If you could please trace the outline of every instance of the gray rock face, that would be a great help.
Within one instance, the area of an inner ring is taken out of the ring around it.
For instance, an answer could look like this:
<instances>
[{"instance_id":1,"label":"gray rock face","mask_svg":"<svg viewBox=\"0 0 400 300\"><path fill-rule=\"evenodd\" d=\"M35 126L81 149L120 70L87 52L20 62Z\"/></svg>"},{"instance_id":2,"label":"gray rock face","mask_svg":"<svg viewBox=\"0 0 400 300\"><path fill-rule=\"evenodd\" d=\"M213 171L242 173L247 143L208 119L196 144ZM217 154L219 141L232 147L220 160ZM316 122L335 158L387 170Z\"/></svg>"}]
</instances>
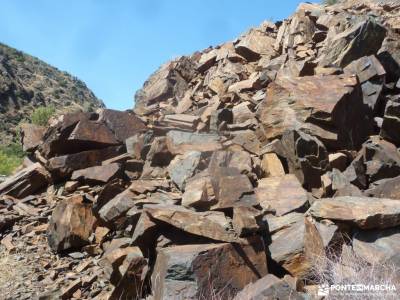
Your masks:
<instances>
[{"instance_id":1,"label":"gray rock face","mask_svg":"<svg viewBox=\"0 0 400 300\"><path fill-rule=\"evenodd\" d=\"M381 198L400 199L400 177L398 176L396 177L387 179L383 179L376 182L375 181L375 186L374 186L367 190L365 192L366 195L374 197Z\"/></svg>"},{"instance_id":2,"label":"gray rock face","mask_svg":"<svg viewBox=\"0 0 400 300\"><path fill-rule=\"evenodd\" d=\"M173 159L168 167L168 171L171 178L174 183L182 190L184 190L185 185L188 179L195 175L196 170L199 171L201 156L202 156L201 152L195 151L190 151L181 156L177 156Z\"/></svg>"},{"instance_id":3,"label":"gray rock face","mask_svg":"<svg viewBox=\"0 0 400 300\"><path fill-rule=\"evenodd\" d=\"M149 131L142 133L138 133L126 139L125 142L127 153L131 154L135 159L145 159L151 143L153 136L153 132L149 130Z\"/></svg>"},{"instance_id":4,"label":"gray rock face","mask_svg":"<svg viewBox=\"0 0 400 300\"><path fill-rule=\"evenodd\" d=\"M305 230L304 219L287 228L279 231L271 237L272 241L268 248L271 258L277 263L294 276L303 276L309 272L310 264L306 260L305 253L305 245L304 241L305 237Z\"/></svg>"},{"instance_id":5,"label":"gray rock face","mask_svg":"<svg viewBox=\"0 0 400 300\"><path fill-rule=\"evenodd\" d=\"M294 299L298 300L307 298L291 288L292 287L286 282L278 278L271 274L269 274L264 277L258 280L254 283L247 285L241 292L237 294L234 300L239 300L246 299L251 300L274 299Z\"/></svg>"},{"instance_id":6,"label":"gray rock face","mask_svg":"<svg viewBox=\"0 0 400 300\"><path fill-rule=\"evenodd\" d=\"M102 220L106 222L112 222L125 215L131 208L135 206L135 202L133 198L134 198L135 194L128 189L123 192L119 194L105 204L99 211L99 215Z\"/></svg>"},{"instance_id":7,"label":"gray rock face","mask_svg":"<svg viewBox=\"0 0 400 300\"><path fill-rule=\"evenodd\" d=\"M243 165L240 159L240 155L236 155L235 152L221 151L217 151L212 155L208 169L215 197L217 203L212 207L216 209L229 208L237 206L250 206L257 205L257 201L253 193L253 187L247 175L240 174L243 169Z\"/></svg>"},{"instance_id":8,"label":"gray rock face","mask_svg":"<svg viewBox=\"0 0 400 300\"><path fill-rule=\"evenodd\" d=\"M296 223L303 222L304 218L304 214L302 213L293 212L283 216L267 215L264 218L264 219L268 225L268 229L271 234L273 234L283 229L285 229L292 226L292 225Z\"/></svg>"},{"instance_id":9,"label":"gray rock face","mask_svg":"<svg viewBox=\"0 0 400 300\"><path fill-rule=\"evenodd\" d=\"M372 182L385 178L394 177L400 175L400 154L395 145L376 136L372 136L363 146L361 152L363 155L365 167L365 174L369 177L369 181Z\"/></svg>"},{"instance_id":10,"label":"gray rock face","mask_svg":"<svg viewBox=\"0 0 400 300\"><path fill-rule=\"evenodd\" d=\"M306 191L302 187L297 178L291 174L280 177L273 177L261 179L258 183L258 187L255 192L260 205L265 209L275 211L276 216L281 216L302 208L304 208L308 200Z\"/></svg>"},{"instance_id":11,"label":"gray rock face","mask_svg":"<svg viewBox=\"0 0 400 300\"><path fill-rule=\"evenodd\" d=\"M141 178L146 179L162 178L166 176L167 172L166 168L172 160L173 156L169 150L167 146L166 139L165 137L155 137L151 144L150 148L146 156L146 159L141 176Z\"/></svg>"},{"instance_id":12,"label":"gray rock face","mask_svg":"<svg viewBox=\"0 0 400 300\"><path fill-rule=\"evenodd\" d=\"M169 151L173 154L183 154L188 151L202 151L200 152L215 151L221 149L222 147L219 136L212 134L202 134L179 131L174 130L167 133L166 141Z\"/></svg>"},{"instance_id":13,"label":"gray rock face","mask_svg":"<svg viewBox=\"0 0 400 300\"><path fill-rule=\"evenodd\" d=\"M350 182L350 181L352 177L348 178L345 174L342 173L336 169L333 169L333 170L330 175L332 185L331 186L332 192L335 197L340 196L361 196L363 195L360 189L355 185Z\"/></svg>"},{"instance_id":14,"label":"gray rock face","mask_svg":"<svg viewBox=\"0 0 400 300\"><path fill-rule=\"evenodd\" d=\"M354 235L353 240L353 248L355 253L367 261L373 264L377 264L382 265L388 264L397 266L400 266L400 256L399 252L400 246L400 233L399 228L390 228L392 229L381 230L363 231L359 231Z\"/></svg>"}]
</instances>

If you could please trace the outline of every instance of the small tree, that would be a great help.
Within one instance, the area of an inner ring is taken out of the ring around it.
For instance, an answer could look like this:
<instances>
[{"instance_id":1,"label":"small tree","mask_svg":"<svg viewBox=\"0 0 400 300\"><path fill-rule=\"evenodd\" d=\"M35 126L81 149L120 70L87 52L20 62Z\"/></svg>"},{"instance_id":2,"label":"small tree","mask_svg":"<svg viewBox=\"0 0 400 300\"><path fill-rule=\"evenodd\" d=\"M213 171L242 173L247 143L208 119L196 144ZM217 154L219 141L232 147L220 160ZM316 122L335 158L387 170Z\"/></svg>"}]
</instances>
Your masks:
<instances>
[{"instance_id":1,"label":"small tree","mask_svg":"<svg viewBox=\"0 0 400 300\"><path fill-rule=\"evenodd\" d=\"M36 125L43 126L47 125L48 122L50 118L54 115L55 111L55 108L52 106L43 106L45 107L40 107L35 109L32 113L30 118L32 123Z\"/></svg>"}]
</instances>

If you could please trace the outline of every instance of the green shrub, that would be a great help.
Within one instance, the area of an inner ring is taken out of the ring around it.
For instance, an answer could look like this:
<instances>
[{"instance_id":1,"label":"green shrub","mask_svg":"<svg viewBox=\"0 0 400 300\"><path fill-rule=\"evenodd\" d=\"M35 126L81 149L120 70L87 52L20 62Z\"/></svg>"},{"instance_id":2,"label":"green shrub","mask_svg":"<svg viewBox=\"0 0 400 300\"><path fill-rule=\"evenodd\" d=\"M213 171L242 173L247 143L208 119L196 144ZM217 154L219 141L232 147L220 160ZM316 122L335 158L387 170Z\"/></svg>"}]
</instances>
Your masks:
<instances>
[{"instance_id":1,"label":"green shrub","mask_svg":"<svg viewBox=\"0 0 400 300\"><path fill-rule=\"evenodd\" d=\"M47 125L48 120L53 116L55 112L55 108L52 106L48 106L44 107L41 107L37 108L32 112L31 117L31 122L36 125L44 126Z\"/></svg>"},{"instance_id":2,"label":"green shrub","mask_svg":"<svg viewBox=\"0 0 400 300\"><path fill-rule=\"evenodd\" d=\"M323 0L322 3L326 5L333 5L339 2L339 0Z\"/></svg>"},{"instance_id":3,"label":"green shrub","mask_svg":"<svg viewBox=\"0 0 400 300\"><path fill-rule=\"evenodd\" d=\"M61 78L59 81L60 86L64 87L65 89L68 85L68 81L64 78Z\"/></svg>"},{"instance_id":4,"label":"green shrub","mask_svg":"<svg viewBox=\"0 0 400 300\"><path fill-rule=\"evenodd\" d=\"M0 175L9 175L19 166L20 166L25 156L25 152L23 151L22 146L19 142L15 142L8 145L0 145ZM41 126L46 126L49 119L53 116L55 112L55 108L52 106L43 106L35 109L30 116L30 120L33 124ZM17 129L14 137L14 141L20 141L20 130ZM27 122L27 120L21 120L21 122Z\"/></svg>"},{"instance_id":5,"label":"green shrub","mask_svg":"<svg viewBox=\"0 0 400 300\"><path fill-rule=\"evenodd\" d=\"M0 146L0 174L3 175L10 175L16 168L22 164L23 159L25 155L24 151L22 149L22 145L21 145L17 143L12 143L12 144L5 146Z\"/></svg>"},{"instance_id":6,"label":"green shrub","mask_svg":"<svg viewBox=\"0 0 400 300\"><path fill-rule=\"evenodd\" d=\"M24 56L20 55L22 56L18 56L17 55L16 60L21 63L25 62L25 60Z\"/></svg>"}]
</instances>

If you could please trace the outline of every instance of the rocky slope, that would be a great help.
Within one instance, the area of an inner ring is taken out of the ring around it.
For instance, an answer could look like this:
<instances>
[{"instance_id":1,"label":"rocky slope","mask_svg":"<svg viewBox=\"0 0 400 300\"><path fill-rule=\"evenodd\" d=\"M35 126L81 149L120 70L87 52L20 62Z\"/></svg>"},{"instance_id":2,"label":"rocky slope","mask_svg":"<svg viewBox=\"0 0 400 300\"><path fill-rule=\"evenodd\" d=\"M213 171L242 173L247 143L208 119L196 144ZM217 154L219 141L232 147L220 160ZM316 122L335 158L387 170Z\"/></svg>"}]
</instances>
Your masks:
<instances>
[{"instance_id":1,"label":"rocky slope","mask_svg":"<svg viewBox=\"0 0 400 300\"><path fill-rule=\"evenodd\" d=\"M0 141L8 143L15 132L15 128L21 120L28 119L34 107L53 105L60 111L67 110L92 110L96 108L104 106L86 86L83 82L65 72L59 70L34 57L0 43Z\"/></svg>"},{"instance_id":2,"label":"rocky slope","mask_svg":"<svg viewBox=\"0 0 400 300\"><path fill-rule=\"evenodd\" d=\"M19 268L25 263L31 266L15 278L34 278L23 285L0 279L7 299L28 298L47 291L47 297L72 299L316 299L317 284L359 284L357 273L372 269L379 272L378 266L391 266L395 271L392 277L381 278L378 272L370 275L376 284L387 283L399 286L400 212L400 113L399 106L400 84L400 3L396 1L347 1L329 7L303 3L289 19L274 24L266 22L244 34L236 40L165 64L152 75L137 94L134 112L101 110L96 113L76 113L59 117L42 135L33 127L24 128L23 143L30 155L26 168L0 185L0 225L5 269ZM335 271L326 259L347 254L357 257L361 264L354 269L344 264L345 276L329 283L315 276L315 271L329 274ZM363 295L339 295L332 292L331 299L366 299ZM383 299L396 299L397 295L388 290L378 296ZM32 258L28 251L37 251L36 258Z\"/></svg>"}]
</instances>

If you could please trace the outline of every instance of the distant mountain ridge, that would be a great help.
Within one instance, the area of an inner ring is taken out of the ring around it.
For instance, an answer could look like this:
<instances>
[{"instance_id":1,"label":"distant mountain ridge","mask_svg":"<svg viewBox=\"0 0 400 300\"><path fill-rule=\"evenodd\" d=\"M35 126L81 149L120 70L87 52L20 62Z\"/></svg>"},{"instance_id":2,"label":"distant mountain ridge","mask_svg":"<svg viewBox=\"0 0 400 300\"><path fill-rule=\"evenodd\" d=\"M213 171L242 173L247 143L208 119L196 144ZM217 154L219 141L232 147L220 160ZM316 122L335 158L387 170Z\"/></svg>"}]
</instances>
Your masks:
<instances>
[{"instance_id":1,"label":"distant mountain ridge","mask_svg":"<svg viewBox=\"0 0 400 300\"><path fill-rule=\"evenodd\" d=\"M5 143L10 142L15 132L15 128L23 119L27 119L34 108L42 106L54 105L58 111L77 110L89 111L104 106L103 102L97 98L91 90L81 80L46 63L39 59L1 43L0 44L0 142Z\"/></svg>"}]
</instances>

